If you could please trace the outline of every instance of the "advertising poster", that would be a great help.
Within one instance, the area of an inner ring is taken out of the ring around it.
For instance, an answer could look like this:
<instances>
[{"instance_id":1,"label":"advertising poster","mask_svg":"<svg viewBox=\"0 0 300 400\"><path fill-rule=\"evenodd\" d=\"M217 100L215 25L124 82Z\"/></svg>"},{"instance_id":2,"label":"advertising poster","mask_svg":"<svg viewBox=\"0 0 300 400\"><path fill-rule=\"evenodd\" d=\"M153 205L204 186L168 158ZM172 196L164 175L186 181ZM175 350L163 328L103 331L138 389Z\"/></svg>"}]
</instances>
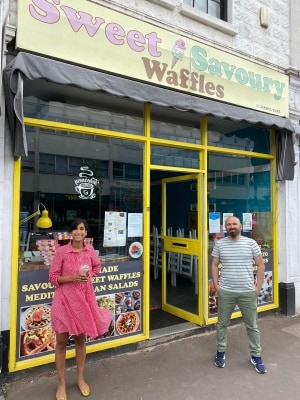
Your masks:
<instances>
[{"instance_id":1,"label":"advertising poster","mask_svg":"<svg viewBox=\"0 0 300 400\"><path fill-rule=\"evenodd\" d=\"M102 336L93 341L88 337L86 338L87 344L93 344L106 340L111 340L140 333L142 329L142 260L136 260L131 261L102 263L102 272L92 279L98 305L112 311L112 320L108 331ZM40 270L19 271L19 282L17 328L17 361L38 357L55 352L55 334L51 327L51 303L54 293L54 287L48 282L49 270L44 269ZM70 336L68 346L70 348L75 345L72 336Z\"/></svg>"}]
</instances>

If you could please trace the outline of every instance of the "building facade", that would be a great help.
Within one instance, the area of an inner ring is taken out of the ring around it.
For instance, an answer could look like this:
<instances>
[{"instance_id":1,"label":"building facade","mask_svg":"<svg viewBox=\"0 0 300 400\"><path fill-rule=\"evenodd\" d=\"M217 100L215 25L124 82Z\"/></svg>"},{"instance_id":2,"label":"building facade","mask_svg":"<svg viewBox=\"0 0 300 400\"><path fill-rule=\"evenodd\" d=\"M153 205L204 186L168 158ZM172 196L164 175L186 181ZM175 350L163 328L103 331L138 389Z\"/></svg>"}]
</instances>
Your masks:
<instances>
[{"instance_id":1,"label":"building facade","mask_svg":"<svg viewBox=\"0 0 300 400\"><path fill-rule=\"evenodd\" d=\"M210 252L214 242L224 236L224 221L227 215L237 215L242 221L244 234L255 239L261 246L266 267L266 274L258 309L262 312L281 307L288 315L300 311L300 286L298 212L299 170L299 60L296 16L299 9L298 3L235 0L211 1L161 0L128 1L74 0L40 2L29 0L1 2L3 84L1 93L0 200L1 217L0 252L1 315L0 330L8 351L2 357L4 368L12 372L54 361L55 336L51 329L51 301L53 289L48 282L48 271L55 249L68 240L68 224L77 216L86 218L90 227L90 240L99 254L103 267L102 274L93 281L98 303L114 311L111 326L106 335L88 344L88 351L93 352L149 339L151 332L150 314L156 307L201 327L217 321L217 297L210 283ZM48 211L53 225L49 228L36 227L37 212ZM32 314L38 309L45 317L37 321ZM124 321L129 315L134 322L130 331ZM69 357L73 356L74 348L70 337ZM36 345L34 337L42 338L43 346ZM241 316L237 309L233 318Z\"/></svg>"}]
</instances>

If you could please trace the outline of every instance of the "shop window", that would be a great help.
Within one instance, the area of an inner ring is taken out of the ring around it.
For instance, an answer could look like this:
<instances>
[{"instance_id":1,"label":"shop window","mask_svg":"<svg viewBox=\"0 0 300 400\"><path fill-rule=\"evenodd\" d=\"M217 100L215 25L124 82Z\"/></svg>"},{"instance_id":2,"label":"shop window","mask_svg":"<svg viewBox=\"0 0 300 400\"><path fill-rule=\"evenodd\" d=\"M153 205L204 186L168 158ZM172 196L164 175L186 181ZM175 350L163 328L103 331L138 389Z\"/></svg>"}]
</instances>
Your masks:
<instances>
[{"instance_id":1,"label":"shop window","mask_svg":"<svg viewBox=\"0 0 300 400\"><path fill-rule=\"evenodd\" d=\"M121 210L125 212L141 212L143 203L142 188L143 166L143 145L127 146L125 153L122 139L112 140L108 138L78 135L70 136L68 132L61 131L55 136L46 129L27 130L30 163L38 162L40 168L38 172L22 170L21 179L21 196L20 213L33 214L41 202L46 208L52 221L51 233L56 232L65 232L68 228L70 221L78 216L86 219L90 228L89 237L93 238L94 247L104 256L108 251L107 247L103 245L104 219L104 213L111 210ZM22 225L25 231L36 234L40 233L36 226L37 216ZM59 155L39 152L40 148L55 149L66 153ZM108 249L122 255L128 254L127 241L121 249ZM25 246L26 250L37 251L34 241L29 250L29 245ZM107 157L108 153L114 156L109 160L98 160L99 157ZM22 164L26 164L27 156L22 159ZM137 162L128 163L127 158ZM76 155L81 152L81 157ZM110 164L112 168L110 174Z\"/></svg>"},{"instance_id":2,"label":"shop window","mask_svg":"<svg viewBox=\"0 0 300 400\"><path fill-rule=\"evenodd\" d=\"M68 168L67 157L61 156L56 156L56 173L61 174L67 174L68 170Z\"/></svg>"},{"instance_id":3,"label":"shop window","mask_svg":"<svg viewBox=\"0 0 300 400\"><path fill-rule=\"evenodd\" d=\"M29 151L28 154L28 156L23 158L22 161L22 172L24 172L28 171L33 172L34 170L34 152Z\"/></svg>"},{"instance_id":4,"label":"shop window","mask_svg":"<svg viewBox=\"0 0 300 400\"><path fill-rule=\"evenodd\" d=\"M80 159L76 157L69 157L69 173L73 175L77 175L79 171L80 166L84 165L82 157L81 159Z\"/></svg>"},{"instance_id":5,"label":"shop window","mask_svg":"<svg viewBox=\"0 0 300 400\"><path fill-rule=\"evenodd\" d=\"M39 171L43 173L55 173L55 155L47 154L42 154L41 152L40 156L40 160Z\"/></svg>"},{"instance_id":6,"label":"shop window","mask_svg":"<svg viewBox=\"0 0 300 400\"><path fill-rule=\"evenodd\" d=\"M245 185L245 181L246 175L237 173L227 172L222 172L224 171L216 173L213 179L209 179L208 184L210 188L210 189L214 190L216 189L216 185L224 185L227 183L237 185L241 185L241 186Z\"/></svg>"},{"instance_id":7,"label":"shop window","mask_svg":"<svg viewBox=\"0 0 300 400\"><path fill-rule=\"evenodd\" d=\"M93 164L93 168L95 172L96 170L97 176L104 178L109 176L109 161L98 160L94 160Z\"/></svg>"},{"instance_id":8,"label":"shop window","mask_svg":"<svg viewBox=\"0 0 300 400\"><path fill-rule=\"evenodd\" d=\"M141 167L140 165L124 163L117 162L113 162L113 177L115 178L119 178L133 180L141 180Z\"/></svg>"},{"instance_id":9,"label":"shop window","mask_svg":"<svg viewBox=\"0 0 300 400\"><path fill-rule=\"evenodd\" d=\"M261 164L257 165L257 159L252 157L245 157L233 158L230 154L211 153L209 156L209 170L208 174L209 180L209 203L216 203L216 212L219 212L221 217L225 213L232 213L242 220L245 213L255 214L256 218L251 228L245 230L245 235L253 237L256 241L261 241L261 233L264 237L265 244L271 246L273 241L272 236L271 191L271 160L259 159ZM260 215L263 215L263 221L260 221ZM221 232L223 228L220 226Z\"/></svg>"},{"instance_id":10,"label":"shop window","mask_svg":"<svg viewBox=\"0 0 300 400\"><path fill-rule=\"evenodd\" d=\"M224 173L223 176L223 184L231 184L232 182L232 177L231 173Z\"/></svg>"},{"instance_id":11,"label":"shop window","mask_svg":"<svg viewBox=\"0 0 300 400\"><path fill-rule=\"evenodd\" d=\"M87 346L133 335L140 335L143 330L144 300L143 287L143 250L145 246L143 242L143 183L140 178L143 176L144 152L143 144L127 146L125 152L122 139L112 139L108 137L70 133L56 127L55 135L47 129L36 128L27 130L29 157L22 160L25 167L33 166L34 162L41 167L37 171L22 169L19 218L19 272L17 286L21 288L31 284L37 288L33 293L21 291L18 297L15 333L17 362L32 363L34 358L37 365L55 353L55 339L51 324L51 303L53 296L53 287L46 284L49 278L49 269L57 248L67 244L70 239L68 232L71 221L78 217L86 220L89 228L86 242L93 245L102 265L101 277L96 277L93 283L99 306L108 308L112 313L111 323L107 332L94 341L87 337ZM39 337L51 337L51 345L40 347L40 339L33 347L27 346L29 329L33 329ZM52 222L52 227L38 225L39 212L46 209ZM127 330L125 315L135 319L135 325L131 330ZM114 179L112 167L114 162L116 169L123 174L122 179ZM37 310L43 314L38 321L32 317ZM74 343L71 338L67 345L67 349L73 351ZM50 154L52 150L61 154ZM42 299L42 303L37 304L38 299ZM50 153L43 153L45 148Z\"/></svg>"},{"instance_id":12,"label":"shop window","mask_svg":"<svg viewBox=\"0 0 300 400\"><path fill-rule=\"evenodd\" d=\"M74 87L68 87L68 90L63 89L61 85L56 84L42 80L34 81L30 81L24 78L24 116L31 118L39 118L51 121L58 121L77 125L122 132L140 135L144 135L143 122L143 104L130 99L125 99L104 93L90 92ZM45 101L39 98L40 93L51 93L51 101ZM78 106L76 99L80 99L80 103L86 106Z\"/></svg>"},{"instance_id":13,"label":"shop window","mask_svg":"<svg viewBox=\"0 0 300 400\"><path fill-rule=\"evenodd\" d=\"M208 243L209 265L211 265L211 252L214 246L215 242L226 235L225 220L230 214L239 218L243 227L242 235L254 239L260 247L265 266L265 274L261 291L258 297L258 306L273 302L273 248L274 244L273 237L273 215L271 205L271 161L266 159L259 159L259 164L257 164L258 159L251 157L233 157L229 154L210 153L208 157L208 170L209 184L208 201L209 207L208 222ZM215 291L209 268L209 316L217 315L217 295ZM256 282L256 266L253 265L253 278Z\"/></svg>"},{"instance_id":14,"label":"shop window","mask_svg":"<svg viewBox=\"0 0 300 400\"><path fill-rule=\"evenodd\" d=\"M53 155L49 154L40 154L40 172L47 173L55 173L59 175L63 175L67 174L72 175L77 175L80 171L80 167L87 164L93 167L93 171L96 171L98 176L104 177L108 177L108 173L109 163L108 161L97 160L86 158L73 157ZM23 163L28 164L27 159L25 157ZM34 154L32 151L30 156L34 158Z\"/></svg>"},{"instance_id":15,"label":"shop window","mask_svg":"<svg viewBox=\"0 0 300 400\"><path fill-rule=\"evenodd\" d=\"M127 179L140 180L141 178L141 166L139 165L129 164L125 164L125 178Z\"/></svg>"},{"instance_id":16,"label":"shop window","mask_svg":"<svg viewBox=\"0 0 300 400\"><path fill-rule=\"evenodd\" d=\"M116 178L123 178L124 176L124 172L123 163L118 162L114 162L113 165L113 177Z\"/></svg>"},{"instance_id":17,"label":"shop window","mask_svg":"<svg viewBox=\"0 0 300 400\"><path fill-rule=\"evenodd\" d=\"M227 1L225 0L183 0L183 3L194 8L195 10L203 12L225 21L227 20L226 9L227 11Z\"/></svg>"},{"instance_id":18,"label":"shop window","mask_svg":"<svg viewBox=\"0 0 300 400\"><path fill-rule=\"evenodd\" d=\"M151 105L151 137L182 142L197 144L201 144L201 123L200 125L201 118L198 114L180 111L181 110Z\"/></svg>"},{"instance_id":19,"label":"shop window","mask_svg":"<svg viewBox=\"0 0 300 400\"><path fill-rule=\"evenodd\" d=\"M245 183L245 179L246 175L242 174L235 174L237 175L233 175L233 183L239 185L244 185Z\"/></svg>"},{"instance_id":20,"label":"shop window","mask_svg":"<svg viewBox=\"0 0 300 400\"><path fill-rule=\"evenodd\" d=\"M197 151L182 149L152 145L151 148L151 164L171 166L174 167L178 167L193 168L198 169L200 164L199 156L199 152Z\"/></svg>"},{"instance_id":21,"label":"shop window","mask_svg":"<svg viewBox=\"0 0 300 400\"><path fill-rule=\"evenodd\" d=\"M208 143L210 146L234 149L237 150L252 151L261 153L270 154L271 149L270 130L265 128L254 126L247 123L241 123L210 117L208 119Z\"/></svg>"},{"instance_id":22,"label":"shop window","mask_svg":"<svg viewBox=\"0 0 300 400\"><path fill-rule=\"evenodd\" d=\"M109 173L109 161L100 160L96 160L88 158L87 158L68 157L69 163L68 173L71 175L77 175L80 171L80 167L87 165L89 165L95 175L102 178L108 177Z\"/></svg>"}]
</instances>

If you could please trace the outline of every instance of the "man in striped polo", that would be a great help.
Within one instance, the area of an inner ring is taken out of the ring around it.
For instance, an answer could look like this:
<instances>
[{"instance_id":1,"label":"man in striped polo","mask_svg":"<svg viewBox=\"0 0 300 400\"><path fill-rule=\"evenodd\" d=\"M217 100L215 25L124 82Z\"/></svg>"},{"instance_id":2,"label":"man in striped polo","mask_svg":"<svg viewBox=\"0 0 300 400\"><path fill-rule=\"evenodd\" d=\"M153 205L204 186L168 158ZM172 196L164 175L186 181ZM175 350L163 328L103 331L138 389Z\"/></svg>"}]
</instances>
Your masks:
<instances>
[{"instance_id":1,"label":"man in striped polo","mask_svg":"<svg viewBox=\"0 0 300 400\"><path fill-rule=\"evenodd\" d=\"M230 325L231 315L237 304L242 314L246 327L250 350L250 360L259 374L265 374L267 371L261 357L260 335L257 323L257 308L258 296L260 292L264 277L264 264L260 248L256 242L252 239L241 235L242 225L240 221L237 217L231 216L225 220L225 226L228 236L216 242L212 252L212 262L211 269L215 288L218 294L218 319L216 331L216 336L217 352L215 358L215 366L223 368L225 365L225 356L227 341L227 327ZM256 285L254 284L253 265L253 259L257 267L256 280ZM219 265L221 262L221 272L219 278Z\"/></svg>"}]
</instances>

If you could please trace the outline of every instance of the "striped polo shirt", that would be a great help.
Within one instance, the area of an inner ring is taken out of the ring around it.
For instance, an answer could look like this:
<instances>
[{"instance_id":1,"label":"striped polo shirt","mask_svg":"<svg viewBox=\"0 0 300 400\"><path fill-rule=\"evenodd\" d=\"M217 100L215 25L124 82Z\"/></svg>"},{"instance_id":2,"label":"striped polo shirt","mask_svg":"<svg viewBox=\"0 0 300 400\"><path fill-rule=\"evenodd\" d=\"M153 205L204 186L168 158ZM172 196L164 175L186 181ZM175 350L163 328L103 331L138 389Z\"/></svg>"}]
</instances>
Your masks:
<instances>
[{"instance_id":1,"label":"striped polo shirt","mask_svg":"<svg viewBox=\"0 0 300 400\"><path fill-rule=\"evenodd\" d=\"M261 254L260 248L256 242L253 239L242 236L237 240L233 240L228 237L223 238L216 242L212 252L212 256L220 258L221 267L220 280L220 287L223 289L236 292L250 291L254 290L254 277L253 272L254 258Z\"/></svg>"}]
</instances>

